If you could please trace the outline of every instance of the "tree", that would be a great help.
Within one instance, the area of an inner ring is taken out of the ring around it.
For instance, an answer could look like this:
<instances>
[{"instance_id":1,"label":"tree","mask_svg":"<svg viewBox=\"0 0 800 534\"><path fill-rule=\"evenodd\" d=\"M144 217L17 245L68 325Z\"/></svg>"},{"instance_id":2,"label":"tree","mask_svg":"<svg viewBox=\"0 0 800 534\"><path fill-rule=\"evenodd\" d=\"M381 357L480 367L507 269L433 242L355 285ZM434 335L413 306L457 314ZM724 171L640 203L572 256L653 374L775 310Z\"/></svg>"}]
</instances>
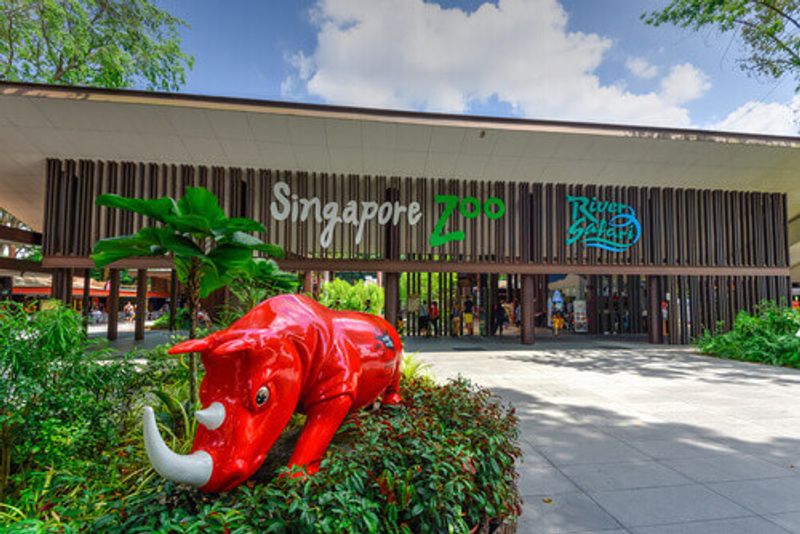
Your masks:
<instances>
[{"instance_id":1,"label":"tree","mask_svg":"<svg viewBox=\"0 0 800 534\"><path fill-rule=\"evenodd\" d=\"M345 280L337 278L322 285L322 293L318 301L332 309L364 312L365 311L376 315L380 314L384 304L384 289L376 283L366 283L363 279L351 285Z\"/></svg>"},{"instance_id":2,"label":"tree","mask_svg":"<svg viewBox=\"0 0 800 534\"><path fill-rule=\"evenodd\" d=\"M0 80L95 86L110 88L143 87L152 90L177 90L185 82L186 72L193 66L193 58L181 51L178 29L187 26L186 22L161 9L148 0L0 0Z\"/></svg>"},{"instance_id":3,"label":"tree","mask_svg":"<svg viewBox=\"0 0 800 534\"><path fill-rule=\"evenodd\" d=\"M800 0L673 0L664 9L641 15L646 24L657 26L668 23L697 31L704 27L714 27L723 32L738 31L747 50L746 55L738 61L745 72L777 79L787 74L797 82L796 91L800 92Z\"/></svg>"},{"instance_id":4,"label":"tree","mask_svg":"<svg viewBox=\"0 0 800 534\"><path fill-rule=\"evenodd\" d=\"M144 227L135 234L104 239L96 242L92 256L97 268L102 268L122 259L144 256L172 256L179 279L183 285L190 318L189 338L195 338L197 331L197 314L200 300L216 290L232 283L237 276L257 272L260 266L252 257L255 250L273 257L283 257L281 247L264 243L249 232L264 232L265 228L259 223L249 218L230 218L226 216L215 195L203 188L188 187L183 197L177 202L169 197L154 199L128 198L113 194L99 195L96 200L97 205L126 210L147 216L158 222L159 226ZM190 395L192 404L197 401L197 363L195 354L190 354Z\"/></svg>"},{"instance_id":5,"label":"tree","mask_svg":"<svg viewBox=\"0 0 800 534\"><path fill-rule=\"evenodd\" d=\"M219 315L217 322L223 325L228 326L243 316L259 303L273 296L295 292L299 285L299 279L297 274L282 271L274 261L258 257L254 262L253 268L247 272L240 272L235 278L234 283L229 286L232 298Z\"/></svg>"}]
</instances>

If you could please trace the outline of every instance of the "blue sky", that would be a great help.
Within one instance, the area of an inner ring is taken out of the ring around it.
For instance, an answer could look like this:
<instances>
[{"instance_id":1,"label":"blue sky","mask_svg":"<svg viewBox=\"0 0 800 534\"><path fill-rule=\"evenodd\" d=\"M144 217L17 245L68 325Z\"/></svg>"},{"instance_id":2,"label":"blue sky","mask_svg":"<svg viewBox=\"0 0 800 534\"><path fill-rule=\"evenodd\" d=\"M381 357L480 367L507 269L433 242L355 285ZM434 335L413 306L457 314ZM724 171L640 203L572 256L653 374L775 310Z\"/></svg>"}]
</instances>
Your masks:
<instances>
[{"instance_id":1,"label":"blue sky","mask_svg":"<svg viewBox=\"0 0 800 534\"><path fill-rule=\"evenodd\" d=\"M236 2L159 0L163 7L188 21L191 27L183 31L185 49L197 60L183 91L191 93L488 115L610 122L792 134L799 130L793 116L800 112L800 97L795 97L793 81L753 80L739 69L735 59L742 53L734 36L708 31L697 33L668 26L653 28L640 21L640 13L665 5L668 0L498 0L494 2L444 0L434 3L421 0L241 0Z\"/></svg>"}]
</instances>

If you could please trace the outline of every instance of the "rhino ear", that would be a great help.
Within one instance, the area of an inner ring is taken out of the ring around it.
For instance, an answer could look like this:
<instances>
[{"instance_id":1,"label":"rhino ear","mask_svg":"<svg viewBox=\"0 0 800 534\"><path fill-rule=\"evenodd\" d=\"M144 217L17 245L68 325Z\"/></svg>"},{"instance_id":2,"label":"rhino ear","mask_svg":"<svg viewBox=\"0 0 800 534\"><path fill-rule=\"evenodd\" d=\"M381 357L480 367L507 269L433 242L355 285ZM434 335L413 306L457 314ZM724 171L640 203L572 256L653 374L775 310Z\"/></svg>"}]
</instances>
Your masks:
<instances>
[{"instance_id":1,"label":"rhino ear","mask_svg":"<svg viewBox=\"0 0 800 534\"><path fill-rule=\"evenodd\" d=\"M209 342L207 338L201 339L191 339L180 343L172 347L168 351L169 354L178 354L196 352L201 352L207 350L209 347Z\"/></svg>"},{"instance_id":2,"label":"rhino ear","mask_svg":"<svg viewBox=\"0 0 800 534\"><path fill-rule=\"evenodd\" d=\"M248 350L254 347L254 345L251 340L241 338L228 341L214 348L212 354L216 356L224 356Z\"/></svg>"}]
</instances>

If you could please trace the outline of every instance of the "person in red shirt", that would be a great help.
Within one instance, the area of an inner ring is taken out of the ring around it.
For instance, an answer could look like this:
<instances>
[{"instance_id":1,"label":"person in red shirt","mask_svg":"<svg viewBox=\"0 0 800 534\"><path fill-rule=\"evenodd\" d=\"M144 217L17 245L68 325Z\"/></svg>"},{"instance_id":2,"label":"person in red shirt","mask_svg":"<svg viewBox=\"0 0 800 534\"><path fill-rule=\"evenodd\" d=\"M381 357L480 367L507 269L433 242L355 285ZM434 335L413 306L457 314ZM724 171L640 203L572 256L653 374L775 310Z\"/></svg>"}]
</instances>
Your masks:
<instances>
[{"instance_id":1,"label":"person in red shirt","mask_svg":"<svg viewBox=\"0 0 800 534\"><path fill-rule=\"evenodd\" d=\"M439 335L439 324L440 314L438 304L436 301L433 301L430 307L429 312L430 321L434 331L434 335L438 337Z\"/></svg>"}]
</instances>

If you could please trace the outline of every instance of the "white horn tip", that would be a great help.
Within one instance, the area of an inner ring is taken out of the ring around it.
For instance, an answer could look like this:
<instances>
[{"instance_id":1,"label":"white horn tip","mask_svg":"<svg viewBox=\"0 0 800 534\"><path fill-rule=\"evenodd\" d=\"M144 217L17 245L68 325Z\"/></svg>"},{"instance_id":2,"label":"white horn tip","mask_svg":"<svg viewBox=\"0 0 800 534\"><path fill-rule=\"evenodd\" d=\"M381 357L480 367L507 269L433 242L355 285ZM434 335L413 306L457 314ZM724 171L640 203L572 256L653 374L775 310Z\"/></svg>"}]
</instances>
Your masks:
<instances>
[{"instance_id":1,"label":"white horn tip","mask_svg":"<svg viewBox=\"0 0 800 534\"><path fill-rule=\"evenodd\" d=\"M157 426L153 409L146 405L143 412L143 432L146 451L149 459L154 468L160 475L169 480L197 487L203 486L210 480L213 469L213 459L206 451L196 451L189 455L181 455L172 451L163 440Z\"/></svg>"},{"instance_id":2,"label":"white horn tip","mask_svg":"<svg viewBox=\"0 0 800 534\"><path fill-rule=\"evenodd\" d=\"M214 430L220 427L224 421L226 413L224 405L219 402L214 402L206 408L202 410L195 411L194 415L198 422L204 426L209 430Z\"/></svg>"}]
</instances>

